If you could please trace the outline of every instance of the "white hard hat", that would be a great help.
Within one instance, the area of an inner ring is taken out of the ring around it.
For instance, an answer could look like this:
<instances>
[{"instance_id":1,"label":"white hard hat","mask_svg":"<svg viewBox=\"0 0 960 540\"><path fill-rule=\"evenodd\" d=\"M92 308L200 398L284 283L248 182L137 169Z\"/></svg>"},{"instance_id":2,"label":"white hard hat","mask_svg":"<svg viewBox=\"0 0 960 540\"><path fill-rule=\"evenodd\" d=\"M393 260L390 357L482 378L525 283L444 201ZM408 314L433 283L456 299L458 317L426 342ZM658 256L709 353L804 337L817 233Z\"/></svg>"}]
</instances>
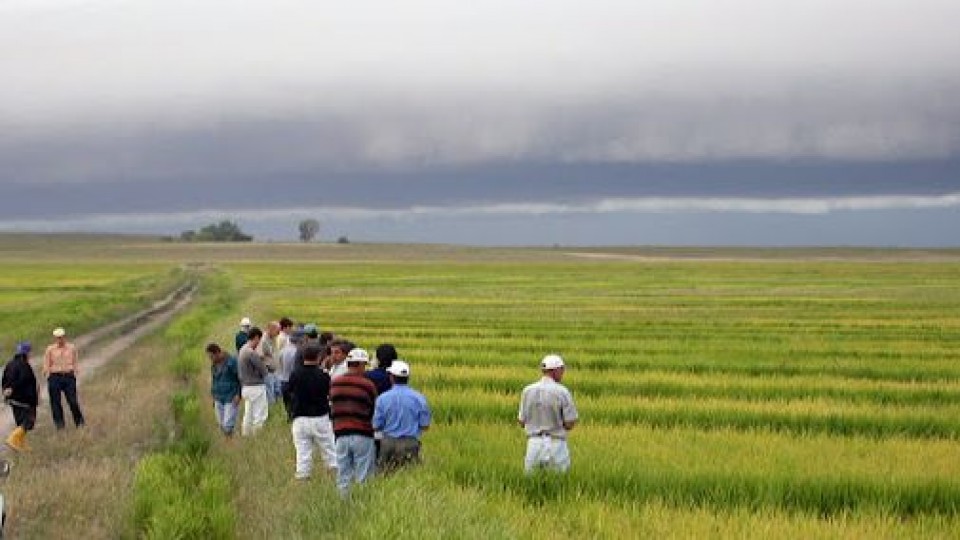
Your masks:
<instances>
[{"instance_id":1,"label":"white hard hat","mask_svg":"<svg viewBox=\"0 0 960 540\"><path fill-rule=\"evenodd\" d=\"M410 367L405 361L401 360L394 360L391 365L391 366L387 368L387 372L395 376L400 377L409 377L410 373Z\"/></svg>"},{"instance_id":2,"label":"white hard hat","mask_svg":"<svg viewBox=\"0 0 960 540\"><path fill-rule=\"evenodd\" d=\"M252 322L250 318L246 317L243 317L240 322L240 326L242 327L247 326L252 326Z\"/></svg>"},{"instance_id":3,"label":"white hard hat","mask_svg":"<svg viewBox=\"0 0 960 540\"><path fill-rule=\"evenodd\" d=\"M368 363L370 359L367 351L363 349L359 348L353 348L349 353L346 359L347 363Z\"/></svg>"},{"instance_id":4,"label":"white hard hat","mask_svg":"<svg viewBox=\"0 0 960 540\"><path fill-rule=\"evenodd\" d=\"M541 362L541 370L552 370L561 368L565 367L564 361L561 356L555 354L551 354L544 357Z\"/></svg>"},{"instance_id":5,"label":"white hard hat","mask_svg":"<svg viewBox=\"0 0 960 540\"><path fill-rule=\"evenodd\" d=\"M53 336L58 338L63 337L66 335L66 331L62 328L57 327L59 328L54 329L53 332Z\"/></svg>"}]
</instances>

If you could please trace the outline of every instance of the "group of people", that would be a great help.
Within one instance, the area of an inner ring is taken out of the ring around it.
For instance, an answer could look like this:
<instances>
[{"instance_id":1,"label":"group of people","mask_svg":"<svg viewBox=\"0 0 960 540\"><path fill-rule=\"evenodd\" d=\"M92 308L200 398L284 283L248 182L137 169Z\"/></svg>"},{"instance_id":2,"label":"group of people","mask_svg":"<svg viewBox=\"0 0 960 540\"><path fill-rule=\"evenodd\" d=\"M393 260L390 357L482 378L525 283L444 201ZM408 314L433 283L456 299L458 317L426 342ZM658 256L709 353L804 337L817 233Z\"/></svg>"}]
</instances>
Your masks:
<instances>
[{"instance_id":1,"label":"group of people","mask_svg":"<svg viewBox=\"0 0 960 540\"><path fill-rule=\"evenodd\" d=\"M313 467L313 450L318 449L326 469L337 476L338 489L347 497L352 482L363 483L378 469L389 470L420 460L420 436L431 426L431 412L425 397L409 386L411 369L390 343L378 346L374 358L350 341L318 329L315 324L296 325L288 317L268 324L265 332L244 317L235 338L236 356L214 342L205 347L211 362L211 393L218 423L225 436L233 436L242 401L241 435L252 436L266 424L272 403L280 401L290 426L296 454L296 479L309 480ZM551 354L541 360L542 378L522 391L518 419L528 438L524 464L528 474L542 468L566 473L571 465L567 437L579 419L572 395L561 383L566 369L562 357ZM2 395L12 412L16 426L6 439L7 446L16 451L27 450L26 434L34 428L39 400L39 384L30 363L32 345L22 341L2 372ZM46 380L54 426L59 430L65 427L62 397L66 397L75 425L79 428L85 424L77 393L78 349L67 340L64 328L53 330L54 341L44 352L42 374Z\"/></svg>"},{"instance_id":2,"label":"group of people","mask_svg":"<svg viewBox=\"0 0 960 540\"><path fill-rule=\"evenodd\" d=\"M420 461L420 436L431 426L431 413L426 398L409 386L411 366L399 358L394 345L383 344L376 348L375 358L348 340L320 330L313 324L296 325L288 318L269 323L265 331L255 326L245 316L235 337L236 356L215 342L206 346L211 363L211 392L218 424L226 437L233 436L242 401L243 409L240 431L242 436L254 436L268 420L271 403L281 402L291 430L296 456L295 479L306 480L312 476L314 450L318 450L325 468L337 477L337 486L342 496L347 497L352 483L364 483L378 469L386 471Z\"/></svg>"},{"instance_id":3,"label":"group of people","mask_svg":"<svg viewBox=\"0 0 960 540\"><path fill-rule=\"evenodd\" d=\"M32 350L31 342L25 341L18 343L13 359L4 366L2 378L2 390L3 398L12 412L16 426L6 439L6 446L15 451L24 451L29 449L26 439L27 433L33 430L36 420L40 387L30 362ZM42 367L42 374L46 381L54 426L59 430L65 427L64 413L62 401L65 397L71 412L75 426L79 428L84 426L85 420L79 404L77 388L77 379L79 354L77 347L66 339L66 331L62 328L56 328L53 332L54 342L45 349Z\"/></svg>"}]
</instances>

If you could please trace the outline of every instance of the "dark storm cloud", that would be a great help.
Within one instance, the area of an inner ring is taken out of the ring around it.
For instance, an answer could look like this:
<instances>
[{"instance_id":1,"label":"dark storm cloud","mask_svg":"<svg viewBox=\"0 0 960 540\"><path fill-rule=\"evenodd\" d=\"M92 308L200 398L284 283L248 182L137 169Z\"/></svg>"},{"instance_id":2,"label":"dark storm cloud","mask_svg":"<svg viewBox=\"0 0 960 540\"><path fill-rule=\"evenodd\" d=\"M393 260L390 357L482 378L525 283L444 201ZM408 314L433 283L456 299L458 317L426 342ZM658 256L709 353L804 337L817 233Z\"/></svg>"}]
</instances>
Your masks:
<instances>
[{"instance_id":1,"label":"dark storm cloud","mask_svg":"<svg viewBox=\"0 0 960 540\"><path fill-rule=\"evenodd\" d=\"M61 227L171 227L232 213L263 223L294 207L303 214L340 208L340 219L360 219L388 208L394 217L447 214L463 216L673 212L800 213L953 207L960 187L960 33L954 31L960 4L948 1L704 0L507 2L313 2L282 0L261 3L93 0L0 2L0 183L4 228L34 227L56 215Z\"/></svg>"}]
</instances>

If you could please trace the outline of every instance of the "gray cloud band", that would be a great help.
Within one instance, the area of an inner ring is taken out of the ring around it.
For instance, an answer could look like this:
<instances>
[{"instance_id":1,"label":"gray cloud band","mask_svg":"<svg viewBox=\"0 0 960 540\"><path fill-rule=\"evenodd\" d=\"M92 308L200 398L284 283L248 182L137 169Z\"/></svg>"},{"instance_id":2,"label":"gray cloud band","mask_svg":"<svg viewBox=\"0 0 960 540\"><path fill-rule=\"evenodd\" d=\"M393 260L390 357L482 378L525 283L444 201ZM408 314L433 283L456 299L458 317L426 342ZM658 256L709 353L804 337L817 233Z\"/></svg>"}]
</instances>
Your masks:
<instances>
[{"instance_id":1,"label":"gray cloud band","mask_svg":"<svg viewBox=\"0 0 960 540\"><path fill-rule=\"evenodd\" d=\"M426 217L542 216L547 215L628 213L734 213L816 215L836 212L959 208L960 192L934 196L880 196L813 198L715 198L681 197L612 198L577 204L537 203L449 206L417 206L395 209L377 209L357 207L322 207L259 210L243 209L234 211L212 210L167 213L101 214L54 220L0 220L0 230L19 231L115 230L132 224L144 228L195 224L224 219L234 219L249 223L272 223L312 217L343 222L381 219L410 220Z\"/></svg>"}]
</instances>

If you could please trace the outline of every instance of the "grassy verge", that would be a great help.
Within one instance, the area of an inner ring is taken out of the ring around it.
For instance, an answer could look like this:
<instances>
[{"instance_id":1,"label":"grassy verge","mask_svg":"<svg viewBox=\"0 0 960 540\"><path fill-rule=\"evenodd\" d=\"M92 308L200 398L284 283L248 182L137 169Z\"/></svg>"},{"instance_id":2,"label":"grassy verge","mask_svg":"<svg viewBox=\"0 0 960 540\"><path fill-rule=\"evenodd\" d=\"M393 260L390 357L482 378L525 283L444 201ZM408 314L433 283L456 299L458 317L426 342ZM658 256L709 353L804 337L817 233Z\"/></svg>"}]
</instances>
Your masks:
<instances>
[{"instance_id":1,"label":"grassy verge","mask_svg":"<svg viewBox=\"0 0 960 540\"><path fill-rule=\"evenodd\" d=\"M197 380L205 363L201 349L211 322L224 316L230 311L234 297L230 281L222 274L209 274L202 280L200 300L189 312L171 325L164 333L165 341L177 355L169 364L169 375L177 380L178 390L171 399L174 421L174 433L165 448L142 459L137 466L134 489L133 527L138 536L149 538L233 538L235 517L231 506L228 477L208 455L212 437L203 422L206 411Z\"/></svg>"}]
</instances>

